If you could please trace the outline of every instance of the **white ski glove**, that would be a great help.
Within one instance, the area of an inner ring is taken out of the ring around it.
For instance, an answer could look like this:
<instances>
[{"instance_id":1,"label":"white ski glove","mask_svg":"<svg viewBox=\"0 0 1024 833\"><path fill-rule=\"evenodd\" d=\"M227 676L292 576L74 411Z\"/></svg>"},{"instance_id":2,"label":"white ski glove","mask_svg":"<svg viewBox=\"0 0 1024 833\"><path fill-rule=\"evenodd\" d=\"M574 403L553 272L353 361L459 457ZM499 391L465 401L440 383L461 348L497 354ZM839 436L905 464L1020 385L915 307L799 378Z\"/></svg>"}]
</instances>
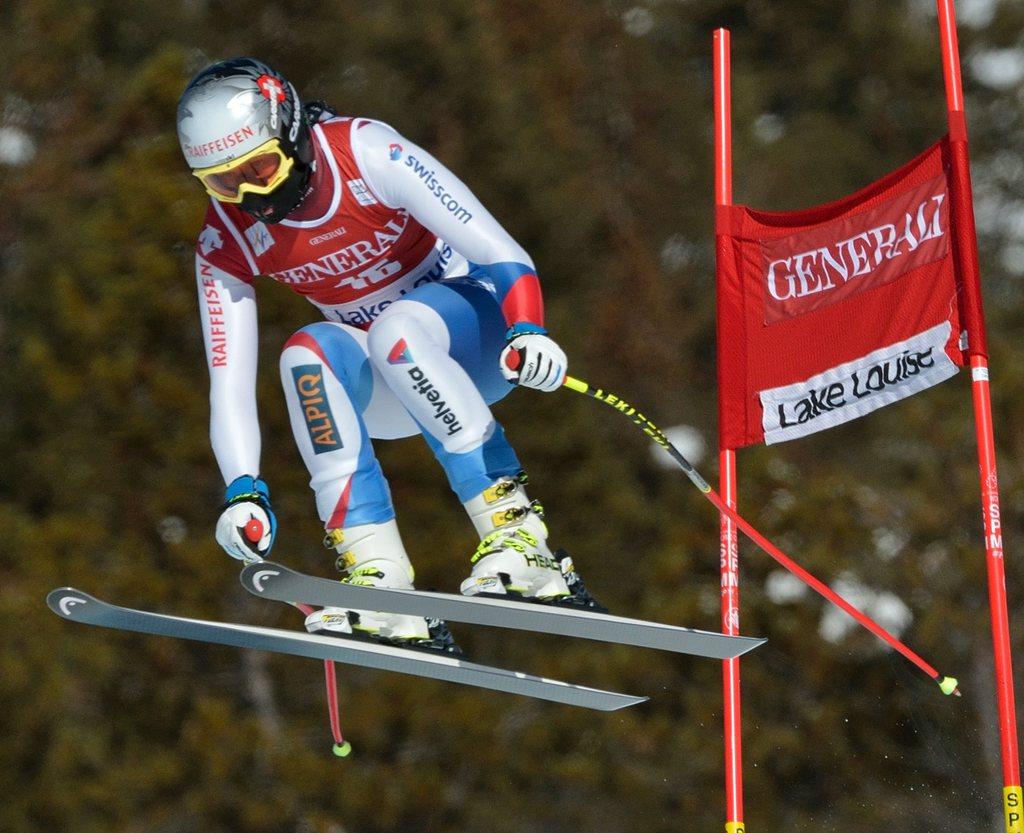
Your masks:
<instances>
[{"instance_id":1,"label":"white ski glove","mask_svg":"<svg viewBox=\"0 0 1024 833\"><path fill-rule=\"evenodd\" d=\"M266 483L261 479L243 474L227 486L225 497L226 502L216 526L215 539L229 555L246 563L257 563L268 555L275 539L278 524L269 502L269 493Z\"/></svg>"},{"instance_id":2,"label":"white ski glove","mask_svg":"<svg viewBox=\"0 0 1024 833\"><path fill-rule=\"evenodd\" d=\"M560 387L565 378L568 366L566 354L552 339L542 332L528 332L512 336L501 355L500 362L501 371L506 379L513 383L547 392L555 391Z\"/></svg>"}]
</instances>

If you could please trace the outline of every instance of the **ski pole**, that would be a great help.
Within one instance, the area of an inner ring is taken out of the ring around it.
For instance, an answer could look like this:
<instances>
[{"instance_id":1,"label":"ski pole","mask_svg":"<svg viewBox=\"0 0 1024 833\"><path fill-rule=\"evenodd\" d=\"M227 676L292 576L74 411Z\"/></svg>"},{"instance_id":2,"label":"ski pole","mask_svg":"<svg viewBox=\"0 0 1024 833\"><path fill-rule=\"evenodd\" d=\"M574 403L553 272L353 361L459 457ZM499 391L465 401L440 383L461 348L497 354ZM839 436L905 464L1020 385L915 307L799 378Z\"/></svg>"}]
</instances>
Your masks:
<instances>
[{"instance_id":1,"label":"ski pole","mask_svg":"<svg viewBox=\"0 0 1024 833\"><path fill-rule=\"evenodd\" d=\"M332 660L324 660L325 682L329 721L334 741L332 752L339 757L347 757L352 749L351 745L343 736L340 724L336 674L335 665ZM249 540L254 543L260 541L264 534L263 524L257 518L252 518L244 529L244 533ZM292 603L294 607L308 617L315 609L302 603Z\"/></svg>"},{"instance_id":2,"label":"ski pole","mask_svg":"<svg viewBox=\"0 0 1024 833\"><path fill-rule=\"evenodd\" d=\"M956 678L942 675L918 654L803 568L773 544L724 501L656 425L625 400L604 390L592 387L583 381L567 376L563 383L566 388L587 395L612 407L627 417L651 439L665 449L686 474L689 479L720 512L730 518L754 543L785 568L825 598L843 610L863 626L892 647L936 682L944 694L961 696Z\"/></svg>"},{"instance_id":3,"label":"ski pole","mask_svg":"<svg viewBox=\"0 0 1024 833\"><path fill-rule=\"evenodd\" d=\"M331 660L324 660L325 680L329 720L334 742L332 750L337 757L347 757L350 753L352 748L350 743L343 736L340 724L339 709L335 663ZM294 606L307 616L315 611L313 607L300 603L295 603Z\"/></svg>"}]
</instances>

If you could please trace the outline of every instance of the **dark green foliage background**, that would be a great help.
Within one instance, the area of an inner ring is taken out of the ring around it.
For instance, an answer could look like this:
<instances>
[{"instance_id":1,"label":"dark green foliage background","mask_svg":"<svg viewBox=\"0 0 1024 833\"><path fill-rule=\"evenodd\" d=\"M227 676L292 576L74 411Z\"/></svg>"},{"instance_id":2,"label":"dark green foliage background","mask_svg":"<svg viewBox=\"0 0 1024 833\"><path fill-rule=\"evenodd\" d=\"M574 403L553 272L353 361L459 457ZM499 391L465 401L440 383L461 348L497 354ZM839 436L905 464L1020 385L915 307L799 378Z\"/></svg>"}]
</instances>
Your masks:
<instances>
[{"instance_id":1,"label":"dark green foliage background","mask_svg":"<svg viewBox=\"0 0 1024 833\"><path fill-rule=\"evenodd\" d=\"M207 443L207 393L190 252L205 203L178 156L173 109L184 82L210 59L255 54L282 68L306 96L388 122L447 161L534 255L544 281L551 328L570 353L573 372L642 404L659 424L691 423L715 443L710 44L716 24L733 29L736 199L779 210L818 203L858 188L910 157L945 130L935 15L930 0L617 0L274 3L202 0L14 0L0 5L0 126L24 130L38 145L28 164L0 168L0 724L0 831L314 833L398 831L714 831L723 829L720 667L653 653L459 627L459 638L476 659L653 697L648 705L608 716L373 672L343 674L343 721L357 751L344 763L330 757L319 664L70 626L44 609L45 592L68 583L129 604L183 614L296 627L295 612L247 598L211 535L222 486ZM774 605L763 588L775 565L743 543L743 629L772 640L743 663L747 824L751 831L1000 830L1000 781L969 383L961 378L819 438L740 453L741 508L754 524L827 580L846 574L903 598L915 615L905 638L964 684L965 699L954 703L861 631L832 644L817 635L824 605L814 596ZM611 412L579 396L518 391L497 408L546 503L556 539L571 548L594 590L618 612L714 629L718 603L717 517L679 474L656 466L642 437ZM1015 649L1022 655L1024 386L1022 277L1024 150L1020 86L984 86L970 70L986 51L1024 46L1021 4L966 2L961 35L981 228ZM273 369L281 343L315 311L269 281L260 288L264 468L282 525L276 557L315 572L330 568ZM466 569L472 533L421 440L379 446L421 585L453 589Z\"/></svg>"}]
</instances>

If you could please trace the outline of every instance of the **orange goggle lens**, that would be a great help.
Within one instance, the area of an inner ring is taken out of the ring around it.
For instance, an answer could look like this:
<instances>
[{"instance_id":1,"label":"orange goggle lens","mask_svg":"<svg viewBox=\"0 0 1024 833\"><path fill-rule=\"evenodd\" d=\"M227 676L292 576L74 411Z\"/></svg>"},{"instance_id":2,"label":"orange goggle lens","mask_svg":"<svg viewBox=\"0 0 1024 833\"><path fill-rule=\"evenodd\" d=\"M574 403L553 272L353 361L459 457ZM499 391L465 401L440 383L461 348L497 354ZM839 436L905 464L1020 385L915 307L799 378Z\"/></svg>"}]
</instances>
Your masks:
<instances>
[{"instance_id":1,"label":"orange goggle lens","mask_svg":"<svg viewBox=\"0 0 1024 833\"><path fill-rule=\"evenodd\" d=\"M210 194L221 201L236 203L241 202L247 192L266 194L272 191L286 178L292 167L292 160L288 159L275 140L269 147L265 145L231 162L204 170L193 171L194 175L199 179Z\"/></svg>"},{"instance_id":2,"label":"orange goggle lens","mask_svg":"<svg viewBox=\"0 0 1024 833\"><path fill-rule=\"evenodd\" d=\"M281 167L281 159L276 153L265 153L245 162L236 168L222 173L210 174L202 180L208 187L219 195L229 197L237 197L239 193L239 187L244 184L266 187L272 185Z\"/></svg>"}]
</instances>

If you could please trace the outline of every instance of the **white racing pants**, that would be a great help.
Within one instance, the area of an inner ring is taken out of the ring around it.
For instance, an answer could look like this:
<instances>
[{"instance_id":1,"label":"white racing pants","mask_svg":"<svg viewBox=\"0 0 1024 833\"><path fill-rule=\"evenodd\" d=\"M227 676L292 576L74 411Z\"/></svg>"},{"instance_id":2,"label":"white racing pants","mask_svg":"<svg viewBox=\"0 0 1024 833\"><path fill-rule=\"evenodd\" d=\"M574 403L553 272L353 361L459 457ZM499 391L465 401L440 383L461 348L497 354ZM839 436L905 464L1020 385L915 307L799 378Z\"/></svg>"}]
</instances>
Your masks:
<instances>
[{"instance_id":1,"label":"white racing pants","mask_svg":"<svg viewBox=\"0 0 1024 833\"><path fill-rule=\"evenodd\" d=\"M329 530L385 521L395 517L389 489L373 450L371 439L392 439L421 433L443 467L461 502L470 500L503 476L516 474L522 467L488 408L513 388L499 373L499 355L504 346L505 323L497 301L487 290L468 282L449 281L422 285L388 307L366 331L341 323L319 322L300 329L285 345L280 360L281 376L296 444L310 473L320 519Z\"/></svg>"}]
</instances>

